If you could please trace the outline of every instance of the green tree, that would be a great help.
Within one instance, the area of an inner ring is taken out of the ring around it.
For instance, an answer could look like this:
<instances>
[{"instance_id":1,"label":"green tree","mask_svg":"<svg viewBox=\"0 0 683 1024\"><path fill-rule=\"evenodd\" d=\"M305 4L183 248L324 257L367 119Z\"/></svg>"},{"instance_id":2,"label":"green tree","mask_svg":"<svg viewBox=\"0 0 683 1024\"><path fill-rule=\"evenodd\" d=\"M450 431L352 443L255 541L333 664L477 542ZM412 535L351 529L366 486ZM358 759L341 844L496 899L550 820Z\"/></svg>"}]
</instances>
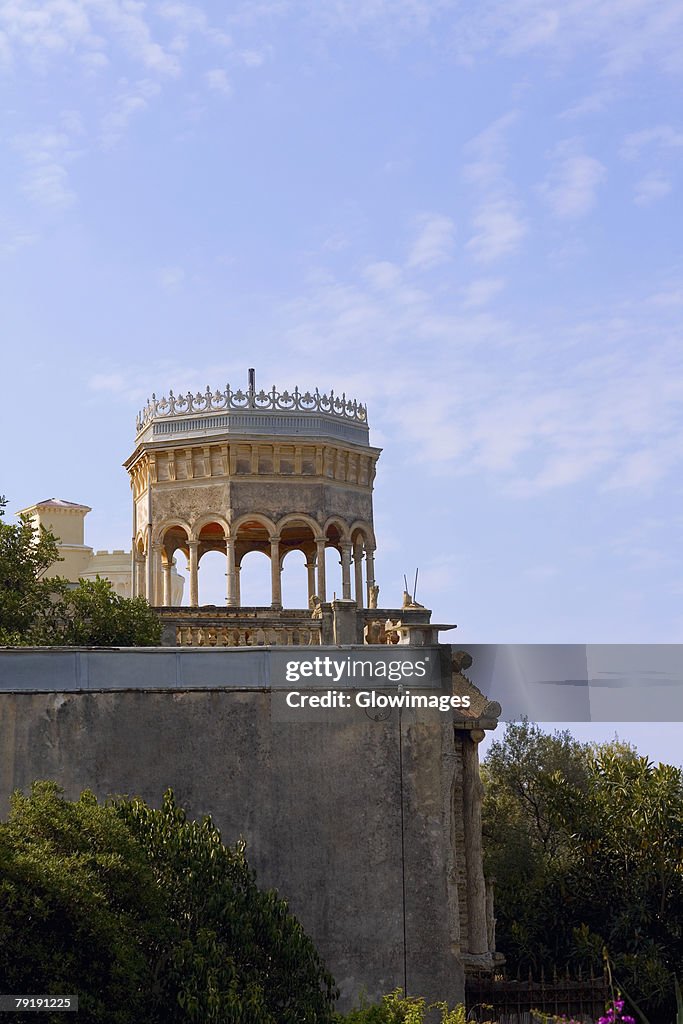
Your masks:
<instances>
[{"instance_id":1,"label":"green tree","mask_svg":"<svg viewBox=\"0 0 683 1024\"><path fill-rule=\"evenodd\" d=\"M248 1024L329 1024L336 990L310 939L276 892L260 890L246 860L243 842L228 848L209 818L189 822L169 790L157 811L138 800L121 799L101 807L90 792L74 803L65 800L55 783L35 783L29 797L14 794L9 821L0 825L0 986L4 991L77 994L84 1018L97 1024L178 1024L232 1022Z\"/></svg>"},{"instance_id":2,"label":"green tree","mask_svg":"<svg viewBox=\"0 0 683 1024\"><path fill-rule=\"evenodd\" d=\"M17 643L29 631L37 615L45 613L50 605L51 582L43 578L45 571L59 559L58 544L54 535L41 526L37 532L27 515L21 515L16 525L4 522L7 499L0 495L0 643Z\"/></svg>"},{"instance_id":3,"label":"green tree","mask_svg":"<svg viewBox=\"0 0 683 1024\"><path fill-rule=\"evenodd\" d=\"M336 989L311 940L276 892L259 890L246 860L243 841L230 848L222 844L220 833L208 816L200 822L188 821L183 810L177 806L171 791L166 792L161 810L153 810L139 800L117 802L118 812L146 851L173 925L172 941L161 951L168 1022L182 1021L215 1022L238 1020L244 1024L320 1024L330 1021Z\"/></svg>"},{"instance_id":4,"label":"green tree","mask_svg":"<svg viewBox=\"0 0 683 1024\"><path fill-rule=\"evenodd\" d=\"M485 785L484 832L487 871L496 878L498 941L512 971L583 965L600 969L603 946L609 951L618 983L655 1019L667 1020L673 1008L673 973L683 967L683 771L668 765L654 766L627 745L617 742L595 746L575 742L567 732L547 736L537 727L526 722L508 725L504 739L493 744L481 770Z\"/></svg>"},{"instance_id":5,"label":"green tree","mask_svg":"<svg viewBox=\"0 0 683 1024\"><path fill-rule=\"evenodd\" d=\"M8 524L3 521L7 500L0 496L0 644L14 645L117 646L152 646L160 644L162 628L158 617L143 597L128 599L117 595L108 581L97 577L96 581L81 580L75 585L60 577L44 578L46 570L60 560L57 538L42 526L37 531L27 515L21 515L17 524Z\"/></svg>"},{"instance_id":6,"label":"green tree","mask_svg":"<svg viewBox=\"0 0 683 1024\"><path fill-rule=\"evenodd\" d=\"M117 594L108 581L97 576L96 581L80 579L76 587L60 579L52 581L52 601L38 611L31 626L25 634L26 640L36 645L87 646L154 646L160 644L162 628L159 618L143 597L125 598Z\"/></svg>"},{"instance_id":7,"label":"green tree","mask_svg":"<svg viewBox=\"0 0 683 1024\"><path fill-rule=\"evenodd\" d=\"M150 1018L153 979L148 952L158 942L164 927L163 902L145 853L112 807L101 807L88 791L75 802L65 801L55 783L35 783L29 797L14 793L9 821L0 824L0 988L3 992L65 995L78 993L81 1017L96 1024L133 1024ZM47 1021L62 1021L63 1014L47 1014ZM28 1013L12 1019L31 1021L35 1015Z\"/></svg>"}]
</instances>

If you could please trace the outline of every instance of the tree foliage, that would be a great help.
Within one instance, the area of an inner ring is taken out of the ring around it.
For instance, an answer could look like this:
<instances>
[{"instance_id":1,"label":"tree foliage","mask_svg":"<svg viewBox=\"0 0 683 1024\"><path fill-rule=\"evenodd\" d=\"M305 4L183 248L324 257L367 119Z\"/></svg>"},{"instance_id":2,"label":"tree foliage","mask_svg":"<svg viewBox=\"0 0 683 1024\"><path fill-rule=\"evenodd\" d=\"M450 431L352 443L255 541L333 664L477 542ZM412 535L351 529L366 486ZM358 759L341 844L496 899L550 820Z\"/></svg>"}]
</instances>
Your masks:
<instances>
[{"instance_id":1,"label":"tree foliage","mask_svg":"<svg viewBox=\"0 0 683 1024\"><path fill-rule=\"evenodd\" d=\"M482 769L485 784L484 831L487 871L496 878L497 942L513 971L583 965L600 970L604 946L613 961L616 980L646 1012L663 1021L673 1014L674 973L683 969L683 771L670 765L654 765L625 744L617 742L594 746L576 743L567 732L547 736L536 726L526 723L509 725L502 742L493 743Z\"/></svg>"},{"instance_id":2,"label":"tree foliage","mask_svg":"<svg viewBox=\"0 0 683 1024\"><path fill-rule=\"evenodd\" d=\"M0 982L3 991L78 994L81 1016L95 1024L178 1024L232 1022L240 1024L330 1024L335 987L308 936L275 892L260 890L246 861L243 842L228 848L209 818L189 822L169 790L158 811L137 800L121 799L102 807L88 791L75 802L66 801L55 783L35 783L30 797L14 794L10 819L0 826Z\"/></svg>"},{"instance_id":3,"label":"tree foliage","mask_svg":"<svg viewBox=\"0 0 683 1024\"><path fill-rule=\"evenodd\" d=\"M50 603L51 584L43 578L45 571L59 559L57 538L43 527L37 532L27 514L21 515L17 524L8 524L3 521L7 502L5 496L0 496L0 642L11 642L18 640L29 632L36 618L46 611Z\"/></svg>"},{"instance_id":4,"label":"tree foliage","mask_svg":"<svg viewBox=\"0 0 683 1024\"><path fill-rule=\"evenodd\" d=\"M160 620L144 597L126 598L116 594L109 581L98 577L94 581L82 579L74 586L61 579L50 581L52 593L50 604L39 611L26 635L26 641L35 645L58 646L154 646L160 644L162 628Z\"/></svg>"},{"instance_id":5,"label":"tree foliage","mask_svg":"<svg viewBox=\"0 0 683 1024\"><path fill-rule=\"evenodd\" d=\"M143 597L129 599L117 595L108 581L98 577L93 581L81 579L75 586L59 576L44 578L45 571L60 560L57 537L42 526L37 531L27 515L21 515L16 525L3 522L6 499L0 496L0 644L52 646L152 646L160 643L162 625Z\"/></svg>"},{"instance_id":6,"label":"tree foliage","mask_svg":"<svg viewBox=\"0 0 683 1024\"><path fill-rule=\"evenodd\" d=\"M146 852L172 924L170 938L161 954L168 1012L164 1021L220 1022L231 1019L246 1024L316 1024L329 1021L336 992L334 982L302 927L276 892L259 890L246 860L243 841L232 847L223 846L219 831L207 816L199 823L189 821L168 790L160 810L152 810L139 800L117 802L118 813Z\"/></svg>"},{"instance_id":7,"label":"tree foliage","mask_svg":"<svg viewBox=\"0 0 683 1024\"><path fill-rule=\"evenodd\" d=\"M336 1024L423 1024L427 1020L436 1022L436 1012L438 1012L440 1024L466 1024L466 1011L462 1004L450 1009L445 1001L430 1004L422 997L404 995L403 990L399 988L381 997L380 1002L370 1003L362 998L360 1006L345 1015L337 1014L334 1019Z\"/></svg>"},{"instance_id":8,"label":"tree foliage","mask_svg":"<svg viewBox=\"0 0 683 1024\"><path fill-rule=\"evenodd\" d=\"M9 821L0 825L0 987L3 992L66 995L78 994L81 1016L94 1024L132 1024L149 1018L152 985L149 952L163 935L162 895L156 886L147 856L113 808L99 806L93 795L86 792L75 802L65 801L54 783L35 783L29 797L14 793ZM47 1014L48 1021L62 1021L63 1013ZM24 1014L15 1018L31 1021L35 1014Z\"/></svg>"}]
</instances>

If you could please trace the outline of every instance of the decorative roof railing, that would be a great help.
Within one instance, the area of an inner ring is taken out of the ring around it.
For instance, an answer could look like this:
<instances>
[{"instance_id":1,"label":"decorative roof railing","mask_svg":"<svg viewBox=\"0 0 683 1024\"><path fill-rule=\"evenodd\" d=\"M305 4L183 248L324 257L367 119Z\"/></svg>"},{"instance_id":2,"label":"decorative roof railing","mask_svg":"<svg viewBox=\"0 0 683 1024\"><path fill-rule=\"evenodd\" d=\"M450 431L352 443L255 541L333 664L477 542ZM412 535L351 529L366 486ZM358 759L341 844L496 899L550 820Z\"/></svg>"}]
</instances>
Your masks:
<instances>
[{"instance_id":1,"label":"decorative roof railing","mask_svg":"<svg viewBox=\"0 0 683 1024\"><path fill-rule=\"evenodd\" d=\"M317 389L303 393L296 387L291 391L278 392L274 386L269 392L262 390L256 392L249 389L233 391L228 383L225 390L212 392L208 385L204 393L176 395L170 390L168 397L157 399L154 393L137 416L136 427L138 433L154 420L161 418L233 410L237 411L318 412L367 426L367 406L353 400L347 399L345 393L338 397L332 389L328 394L320 393Z\"/></svg>"}]
</instances>

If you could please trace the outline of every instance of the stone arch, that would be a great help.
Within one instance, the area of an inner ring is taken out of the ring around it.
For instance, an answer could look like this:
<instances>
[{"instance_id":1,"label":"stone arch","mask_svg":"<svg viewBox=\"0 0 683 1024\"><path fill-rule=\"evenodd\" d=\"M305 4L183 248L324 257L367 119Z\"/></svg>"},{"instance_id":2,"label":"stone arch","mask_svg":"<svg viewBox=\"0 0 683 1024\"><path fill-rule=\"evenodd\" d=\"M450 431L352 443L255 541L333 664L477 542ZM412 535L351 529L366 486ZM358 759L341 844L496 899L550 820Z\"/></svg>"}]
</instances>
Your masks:
<instances>
[{"instance_id":1,"label":"stone arch","mask_svg":"<svg viewBox=\"0 0 683 1024\"><path fill-rule=\"evenodd\" d=\"M329 533L332 528L338 534L339 542L348 541L350 540L349 526L340 516L331 516L326 521L323 528L323 534L326 540L329 540ZM334 546L338 546L335 542Z\"/></svg>"},{"instance_id":2,"label":"stone arch","mask_svg":"<svg viewBox=\"0 0 683 1024\"><path fill-rule=\"evenodd\" d=\"M351 555L353 566L354 597L358 607L370 606L376 606L378 594L374 578L374 559L375 543L374 532L370 524L362 520L356 520L351 525L349 531L351 543ZM365 562L365 584L363 578L363 562Z\"/></svg>"},{"instance_id":3,"label":"stone arch","mask_svg":"<svg viewBox=\"0 0 683 1024\"><path fill-rule=\"evenodd\" d=\"M153 533L152 538L153 543L162 544L167 533L170 529L176 528L184 531L188 542L192 537L192 531L190 525L184 520L178 517L174 517L163 521L156 526Z\"/></svg>"},{"instance_id":4,"label":"stone arch","mask_svg":"<svg viewBox=\"0 0 683 1024\"><path fill-rule=\"evenodd\" d=\"M189 548L190 528L187 522L179 518L169 518L156 526L152 536L153 567L155 599L156 603L170 606L174 604L173 593L173 567L176 563L175 552L180 550L187 559L189 564Z\"/></svg>"},{"instance_id":5,"label":"stone arch","mask_svg":"<svg viewBox=\"0 0 683 1024\"><path fill-rule=\"evenodd\" d=\"M279 536L287 525L294 525L303 524L309 527L313 535L314 540L324 537L324 533L319 523L312 517L304 513L289 513L279 519L277 523L277 532Z\"/></svg>"},{"instance_id":6,"label":"stone arch","mask_svg":"<svg viewBox=\"0 0 683 1024\"><path fill-rule=\"evenodd\" d=\"M239 604L241 600L241 588L240 579L242 560L249 552L256 551L264 553L271 561L271 572L272 608L282 607L279 587L280 575L279 552L279 536L276 524L266 514L254 512L247 512L238 517L232 525L231 535L227 541L234 551L235 590Z\"/></svg>"},{"instance_id":7,"label":"stone arch","mask_svg":"<svg viewBox=\"0 0 683 1024\"><path fill-rule=\"evenodd\" d=\"M138 530L134 543L133 552L131 585L132 589L132 596L147 596L146 570L148 530Z\"/></svg>"},{"instance_id":8,"label":"stone arch","mask_svg":"<svg viewBox=\"0 0 683 1024\"><path fill-rule=\"evenodd\" d=\"M233 538L236 538L240 528L247 523L252 521L261 525L268 531L270 537L277 536L277 527L273 520L261 513L253 512L248 512L241 515L233 522L231 531Z\"/></svg>"},{"instance_id":9,"label":"stone arch","mask_svg":"<svg viewBox=\"0 0 683 1024\"><path fill-rule=\"evenodd\" d=\"M202 529L206 526L212 523L216 523L223 528L225 537L230 536L230 526L225 516L219 513L206 513L193 521L190 539L199 540Z\"/></svg>"},{"instance_id":10,"label":"stone arch","mask_svg":"<svg viewBox=\"0 0 683 1024\"><path fill-rule=\"evenodd\" d=\"M376 550L376 541L372 527L368 522L361 520L356 520L351 525L349 529L349 535L352 543L360 533L361 538L362 536L364 547L367 549Z\"/></svg>"},{"instance_id":11,"label":"stone arch","mask_svg":"<svg viewBox=\"0 0 683 1024\"><path fill-rule=\"evenodd\" d=\"M285 515L277 522L278 536L278 553L280 572L282 573L286 556L291 552L300 551L304 557L304 570L306 574L305 601L298 603L310 608L312 599L317 592L315 573L319 547L324 546L325 538L319 523L312 517L304 513L297 512Z\"/></svg>"}]
</instances>

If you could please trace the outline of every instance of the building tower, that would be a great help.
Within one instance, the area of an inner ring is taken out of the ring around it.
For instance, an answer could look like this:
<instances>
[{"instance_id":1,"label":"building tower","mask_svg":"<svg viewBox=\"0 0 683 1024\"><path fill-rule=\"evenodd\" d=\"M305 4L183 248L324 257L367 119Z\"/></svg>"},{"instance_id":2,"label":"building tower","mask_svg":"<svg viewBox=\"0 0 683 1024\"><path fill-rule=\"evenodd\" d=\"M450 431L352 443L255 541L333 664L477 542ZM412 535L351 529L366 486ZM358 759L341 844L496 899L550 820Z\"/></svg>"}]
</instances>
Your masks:
<instances>
[{"instance_id":1,"label":"building tower","mask_svg":"<svg viewBox=\"0 0 683 1024\"><path fill-rule=\"evenodd\" d=\"M362 609L372 603L375 585L372 492L379 449L370 446L366 406L333 393L256 390L254 370L250 370L248 389L197 393L158 399L153 395L137 419L136 449L124 465L130 474L133 502L132 593L146 596L151 605L171 607L174 553L180 550L188 558L190 607L201 605L198 568L204 553L217 550L226 554L226 607L240 608L240 571L244 555L259 549L271 558L271 610L282 608L281 587L282 560L290 550L301 550L305 555L309 603L316 597L323 605L329 598L325 570L325 549L334 547L340 555L342 571L342 598Z\"/></svg>"}]
</instances>

